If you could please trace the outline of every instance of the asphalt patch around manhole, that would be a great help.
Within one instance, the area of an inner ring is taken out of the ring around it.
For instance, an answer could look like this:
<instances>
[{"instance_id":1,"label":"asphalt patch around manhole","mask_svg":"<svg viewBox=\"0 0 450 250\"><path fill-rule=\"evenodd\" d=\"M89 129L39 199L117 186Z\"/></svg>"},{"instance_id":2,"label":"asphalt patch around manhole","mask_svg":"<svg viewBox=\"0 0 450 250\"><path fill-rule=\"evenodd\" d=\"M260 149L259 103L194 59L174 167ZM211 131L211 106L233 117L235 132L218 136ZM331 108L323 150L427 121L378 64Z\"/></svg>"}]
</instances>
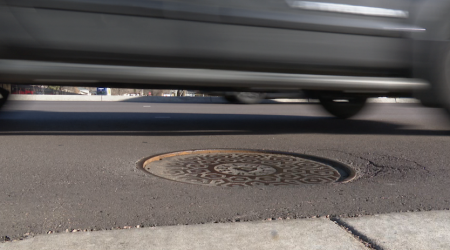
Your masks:
<instances>
[{"instance_id":1,"label":"asphalt patch around manhole","mask_svg":"<svg viewBox=\"0 0 450 250\"><path fill-rule=\"evenodd\" d=\"M355 176L355 171L343 163L315 156L299 154L260 150L230 149L215 149L211 150L198 150L175 152L147 157L137 162L137 167L153 175L173 181L210 186L234 187L259 186L288 186L292 185L342 183L352 180Z\"/></svg>"}]
</instances>

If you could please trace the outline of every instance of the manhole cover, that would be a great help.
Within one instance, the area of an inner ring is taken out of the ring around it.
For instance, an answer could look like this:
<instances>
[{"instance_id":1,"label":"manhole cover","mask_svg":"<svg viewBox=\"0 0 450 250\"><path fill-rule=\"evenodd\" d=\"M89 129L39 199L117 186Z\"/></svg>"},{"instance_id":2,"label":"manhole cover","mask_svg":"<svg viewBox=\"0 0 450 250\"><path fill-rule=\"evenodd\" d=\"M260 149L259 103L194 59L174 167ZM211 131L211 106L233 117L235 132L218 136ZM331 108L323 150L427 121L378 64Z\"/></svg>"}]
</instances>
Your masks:
<instances>
[{"instance_id":1,"label":"manhole cover","mask_svg":"<svg viewBox=\"0 0 450 250\"><path fill-rule=\"evenodd\" d=\"M290 185L313 184L322 184L340 182L346 182L352 179L355 175L353 170L344 164L330 160L313 156L269 151L245 150L219 150L200 150L177 152L154 156L144 159L138 162L138 167L151 174L174 181L211 186L257 186L262 185L273 186Z\"/></svg>"}]
</instances>

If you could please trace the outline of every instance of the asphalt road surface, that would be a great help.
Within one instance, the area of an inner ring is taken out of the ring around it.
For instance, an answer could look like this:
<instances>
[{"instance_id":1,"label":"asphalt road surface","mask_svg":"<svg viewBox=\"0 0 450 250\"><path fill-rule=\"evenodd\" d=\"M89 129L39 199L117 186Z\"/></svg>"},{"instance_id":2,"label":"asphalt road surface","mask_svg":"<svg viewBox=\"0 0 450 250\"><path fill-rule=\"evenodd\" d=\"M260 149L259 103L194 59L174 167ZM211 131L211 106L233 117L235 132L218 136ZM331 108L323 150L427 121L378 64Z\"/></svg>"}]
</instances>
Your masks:
<instances>
[{"instance_id":1,"label":"asphalt road surface","mask_svg":"<svg viewBox=\"0 0 450 250\"><path fill-rule=\"evenodd\" d=\"M288 219L321 216L353 216L403 211L441 210L450 208L450 125L443 111L411 104L371 104L366 112L350 120L338 120L326 115L317 104L265 104L255 105L163 103L101 102L9 102L0 115L0 240L16 239L38 234L78 229L85 230L100 230L127 227L230 222L275 219ZM355 169L357 177L349 183L285 186L276 187L268 186L238 188L201 186L172 181L154 176L137 169L136 162L144 157L174 151L210 148L230 148L263 149L306 154L324 157L344 163Z\"/></svg>"}]
</instances>

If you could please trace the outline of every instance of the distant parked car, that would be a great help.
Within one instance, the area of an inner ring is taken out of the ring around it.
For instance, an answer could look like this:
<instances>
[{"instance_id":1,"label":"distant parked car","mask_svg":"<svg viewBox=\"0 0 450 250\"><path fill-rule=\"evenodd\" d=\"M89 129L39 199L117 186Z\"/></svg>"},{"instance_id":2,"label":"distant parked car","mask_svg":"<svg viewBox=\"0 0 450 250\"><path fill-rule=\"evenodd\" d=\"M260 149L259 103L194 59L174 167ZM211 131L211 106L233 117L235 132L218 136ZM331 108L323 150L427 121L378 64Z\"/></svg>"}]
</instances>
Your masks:
<instances>
[{"instance_id":1,"label":"distant parked car","mask_svg":"<svg viewBox=\"0 0 450 250\"><path fill-rule=\"evenodd\" d=\"M81 95L91 95L89 90L85 89L80 89L79 92Z\"/></svg>"}]
</instances>

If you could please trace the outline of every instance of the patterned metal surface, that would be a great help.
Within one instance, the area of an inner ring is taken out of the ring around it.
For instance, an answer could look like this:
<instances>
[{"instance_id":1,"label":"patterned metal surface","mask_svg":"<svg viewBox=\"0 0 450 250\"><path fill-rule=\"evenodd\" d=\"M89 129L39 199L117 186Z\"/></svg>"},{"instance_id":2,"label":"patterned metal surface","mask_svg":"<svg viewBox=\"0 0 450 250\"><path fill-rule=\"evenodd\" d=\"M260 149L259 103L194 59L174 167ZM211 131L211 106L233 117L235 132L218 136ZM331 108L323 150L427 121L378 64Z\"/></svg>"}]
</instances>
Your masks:
<instances>
[{"instance_id":1,"label":"patterned metal surface","mask_svg":"<svg viewBox=\"0 0 450 250\"><path fill-rule=\"evenodd\" d=\"M340 180L342 176L337 169L327 164L291 155L286 155L269 153L265 154L260 152L255 153L243 152L235 152L231 153L202 153L178 155L173 155L152 160L152 158L143 163L144 170L157 176L172 180L181 182L211 186L224 186L228 187L237 186L253 186L266 185L270 186L332 183Z\"/></svg>"}]
</instances>

